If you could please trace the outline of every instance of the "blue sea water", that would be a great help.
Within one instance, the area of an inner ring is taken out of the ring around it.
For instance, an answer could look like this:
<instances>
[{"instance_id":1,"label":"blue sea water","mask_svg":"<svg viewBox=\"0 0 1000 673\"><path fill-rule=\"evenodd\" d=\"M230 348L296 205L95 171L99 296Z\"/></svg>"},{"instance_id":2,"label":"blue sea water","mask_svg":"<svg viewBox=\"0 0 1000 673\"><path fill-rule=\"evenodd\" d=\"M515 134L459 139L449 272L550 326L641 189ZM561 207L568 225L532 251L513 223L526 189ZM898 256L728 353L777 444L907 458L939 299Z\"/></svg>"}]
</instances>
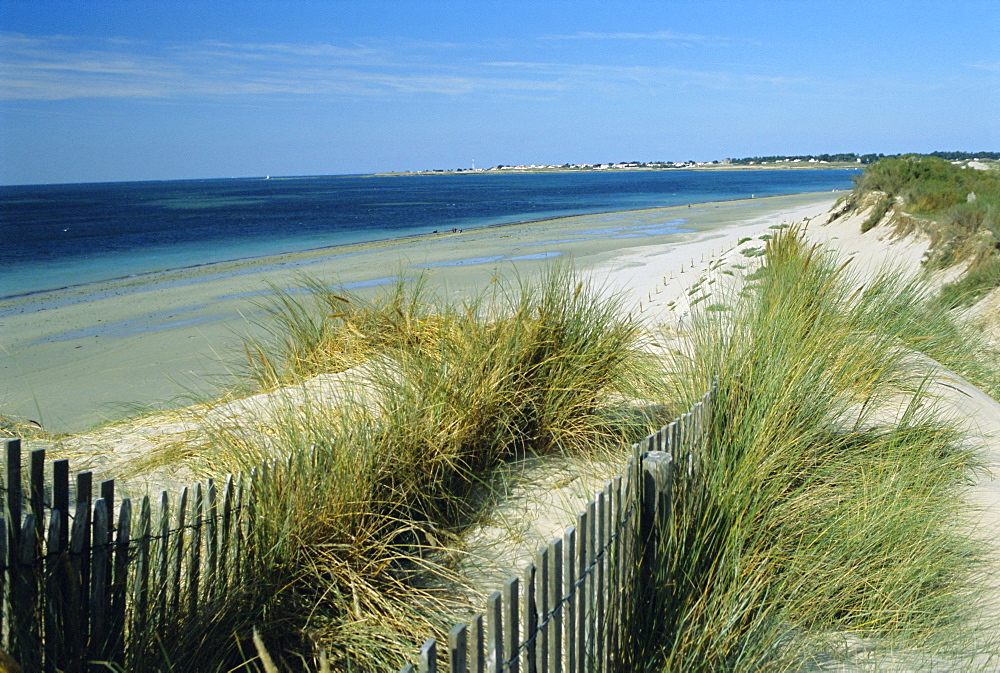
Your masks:
<instances>
[{"instance_id":1,"label":"blue sea water","mask_svg":"<svg viewBox=\"0 0 1000 673\"><path fill-rule=\"evenodd\" d=\"M655 171L385 176L343 176L267 179L236 179L0 187L0 237L3 252L0 267L0 299L77 285L211 263L450 230L529 221L581 214L617 211L850 188L855 169L779 171Z\"/></svg>"}]
</instances>

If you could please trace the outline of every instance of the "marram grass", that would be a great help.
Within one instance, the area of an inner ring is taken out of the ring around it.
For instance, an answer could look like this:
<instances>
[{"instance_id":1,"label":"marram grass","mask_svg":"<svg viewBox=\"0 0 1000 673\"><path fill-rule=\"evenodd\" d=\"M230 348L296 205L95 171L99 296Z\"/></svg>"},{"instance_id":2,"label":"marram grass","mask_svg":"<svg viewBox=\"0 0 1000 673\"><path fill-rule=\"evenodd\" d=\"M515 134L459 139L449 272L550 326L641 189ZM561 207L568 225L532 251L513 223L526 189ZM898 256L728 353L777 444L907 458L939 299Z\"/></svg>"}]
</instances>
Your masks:
<instances>
[{"instance_id":1,"label":"marram grass","mask_svg":"<svg viewBox=\"0 0 1000 673\"><path fill-rule=\"evenodd\" d=\"M667 419L662 408L654 418L632 401L662 398L662 376L641 347L645 330L622 309L619 298L607 294L568 267L555 266L539 280L497 279L482 294L460 303L438 301L421 282L397 284L372 301L333 294L314 281L305 295L276 294L271 305L272 341L246 347L255 387L275 390L265 424L234 418L208 424L185 460L201 473L249 470L262 461L279 461L260 497L253 549L261 561L258 573L247 577L246 594L221 607L210 630L199 624L181 625L162 656L177 670L225 670L253 652L248 636L257 625L274 658L294 661L296 652L326 651L333 671L397 671L427 636L443 636L453 621L482 606L464 602L471 588L455 591L464 581L451 570L462 551L458 535L487 514L502 488L505 465L536 454L603 455L637 440ZM334 405L306 393L306 387L277 388L350 368L353 376ZM291 470L280 468L291 454Z\"/></svg>"},{"instance_id":2,"label":"marram grass","mask_svg":"<svg viewBox=\"0 0 1000 673\"><path fill-rule=\"evenodd\" d=\"M356 375L336 406L306 395L279 393L267 423L211 423L186 459L208 472L237 471L293 453L292 468L265 491L254 550L262 560L259 572L205 623L180 625L170 639L150 637L150 659L158 670L307 669L391 672L413 657L424 637L437 636L481 604L465 605L454 588L459 533L483 517L497 496L505 465L522 457L562 452L589 456L631 443L665 421L666 410L688 407L719 377L714 423L693 464L674 484L670 547L661 554L659 592L643 601L623 649L622 670L809 670L871 650L876 665L901 652L908 670L968 660L993 646L969 630L984 549L970 537L963 488L979 464L956 430L930 413L924 386L930 373L911 353L923 352L984 386L995 380L975 338L931 300L919 283L890 274L863 285L793 229L776 232L763 252L763 268L746 277L742 291L718 292L696 318L685 348L664 363L643 354L644 327L571 269L557 267L538 282L499 280L465 303L439 302L422 281L398 284L373 301L333 294L313 280L306 295L276 294L271 305L272 340L246 346L253 387L271 391L318 375L351 370Z\"/></svg>"},{"instance_id":3,"label":"marram grass","mask_svg":"<svg viewBox=\"0 0 1000 673\"><path fill-rule=\"evenodd\" d=\"M687 350L670 365L679 396L692 401L718 376L714 423L691 476L681 475L673 493L672 548L665 552L661 589L646 620L665 636L658 656L644 659L656 670L807 670L821 662L850 658L851 644L863 643L876 667L884 652L905 652L910 670L936 662L945 648L952 666L996 645L972 636L977 581L983 572L984 544L973 537L963 490L979 464L974 449L963 444L958 430L929 411L923 385L931 373L915 364L909 349L926 348L934 357L958 367L970 362L974 343L940 311L935 315L917 286L890 274L864 286L818 248L810 248L792 228L769 240L762 268L752 275L742 293L726 297L728 310L699 314Z\"/></svg>"}]
</instances>

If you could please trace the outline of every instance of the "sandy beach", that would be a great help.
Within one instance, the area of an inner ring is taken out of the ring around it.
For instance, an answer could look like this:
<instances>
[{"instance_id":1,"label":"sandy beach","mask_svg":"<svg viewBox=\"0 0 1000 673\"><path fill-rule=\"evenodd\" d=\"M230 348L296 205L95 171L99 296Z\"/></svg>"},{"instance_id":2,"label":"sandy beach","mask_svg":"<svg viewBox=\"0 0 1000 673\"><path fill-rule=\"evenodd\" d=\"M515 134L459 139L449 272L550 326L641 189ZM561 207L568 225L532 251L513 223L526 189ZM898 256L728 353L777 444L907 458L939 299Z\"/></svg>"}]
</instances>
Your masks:
<instances>
[{"instance_id":1,"label":"sandy beach","mask_svg":"<svg viewBox=\"0 0 1000 673\"><path fill-rule=\"evenodd\" d=\"M0 303L3 357L0 361L0 408L5 416L36 421L50 432L78 432L151 406L182 406L216 391L237 361L241 335L254 332L253 320L269 287L294 288L303 273L362 292L401 275L411 277L426 270L439 290L452 294L471 293L483 287L497 273L533 274L554 257L570 258L577 267L591 270L598 281L632 295L638 310L665 306L685 285L682 267L698 264L769 225L811 217L827 211L838 195L823 193L701 204L690 206L589 215L326 249L198 267L27 296ZM663 280L674 283L671 291L665 291Z\"/></svg>"}]
</instances>

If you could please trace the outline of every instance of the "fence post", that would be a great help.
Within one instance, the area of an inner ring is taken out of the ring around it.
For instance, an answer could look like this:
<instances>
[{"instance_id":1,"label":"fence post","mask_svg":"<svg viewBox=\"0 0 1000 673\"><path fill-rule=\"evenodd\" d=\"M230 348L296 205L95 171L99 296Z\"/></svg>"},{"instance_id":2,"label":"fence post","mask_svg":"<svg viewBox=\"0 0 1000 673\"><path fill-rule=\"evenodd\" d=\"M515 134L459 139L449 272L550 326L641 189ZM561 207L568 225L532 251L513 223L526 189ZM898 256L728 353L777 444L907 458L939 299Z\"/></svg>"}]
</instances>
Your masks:
<instances>
[{"instance_id":1,"label":"fence post","mask_svg":"<svg viewBox=\"0 0 1000 673\"><path fill-rule=\"evenodd\" d=\"M472 673L484 673L487 669L485 647L485 639L483 615L477 614L471 619L469 627L472 638L469 655L470 663L470 668Z\"/></svg>"},{"instance_id":2,"label":"fence post","mask_svg":"<svg viewBox=\"0 0 1000 673\"><path fill-rule=\"evenodd\" d=\"M66 666L63 643L64 593L69 579L63 569L68 562L62 542L64 536L61 531L62 519L62 512L54 509L50 516L46 558L44 563L46 580L44 585L45 599L44 629L45 639L45 673L54 673L59 670L65 670Z\"/></svg>"},{"instance_id":3,"label":"fence post","mask_svg":"<svg viewBox=\"0 0 1000 673\"><path fill-rule=\"evenodd\" d=\"M24 670L40 670L42 661L42 647L40 629L39 599L41 598L36 574L33 567L36 559L34 545L26 543L34 536L34 514L27 514L22 523L20 557L17 561L19 566L19 582L12 587L12 605L15 609L16 622L14 632L17 636L17 648L12 647L15 658L21 662Z\"/></svg>"},{"instance_id":4,"label":"fence post","mask_svg":"<svg viewBox=\"0 0 1000 673\"><path fill-rule=\"evenodd\" d=\"M525 668L527 673L537 673L536 648L536 636L538 628L536 587L536 566L530 562L525 566L524 579L524 598L523 613L524 639L526 643L525 652Z\"/></svg>"},{"instance_id":5,"label":"fence post","mask_svg":"<svg viewBox=\"0 0 1000 673\"><path fill-rule=\"evenodd\" d=\"M577 668L582 671L587 668L587 622L589 615L587 598L588 584L587 550L589 534L589 517L587 509L578 514L576 529L577 533L577 577L576 644L577 649L576 660Z\"/></svg>"},{"instance_id":6,"label":"fence post","mask_svg":"<svg viewBox=\"0 0 1000 673\"><path fill-rule=\"evenodd\" d=\"M137 541L138 548L133 598L136 608L133 613L131 634L134 641L145 637L146 629L149 622L149 613L152 609L149 593L150 567L151 508L148 496L143 496L140 505Z\"/></svg>"},{"instance_id":7,"label":"fence post","mask_svg":"<svg viewBox=\"0 0 1000 673\"><path fill-rule=\"evenodd\" d=\"M419 673L437 673L436 641L432 638L425 641L420 651L419 665L418 669Z\"/></svg>"},{"instance_id":8,"label":"fence post","mask_svg":"<svg viewBox=\"0 0 1000 673\"><path fill-rule=\"evenodd\" d=\"M570 673L576 673L576 596L576 530L575 526L569 526L564 533L564 558L565 592L566 599L564 605L566 610L565 627L566 636L565 647L566 670Z\"/></svg>"},{"instance_id":9,"label":"fence post","mask_svg":"<svg viewBox=\"0 0 1000 673\"><path fill-rule=\"evenodd\" d=\"M551 673L561 673L562 667L563 622L561 601L564 594L562 583L563 573L563 541L561 537L551 540L548 548L549 564L548 593L547 608L551 615L548 639L548 644L550 653L548 669Z\"/></svg>"},{"instance_id":10,"label":"fence post","mask_svg":"<svg viewBox=\"0 0 1000 673\"><path fill-rule=\"evenodd\" d=\"M86 644L90 628L90 614L89 609L91 578L91 552L93 501L93 473L88 471L77 474L76 484L77 504L77 516L81 516L80 505L85 505L82 517L80 521L80 533L82 537L78 567L80 582L79 604L77 608L80 616L80 632L82 636L80 655L84 657ZM76 522L74 521L73 534L76 530Z\"/></svg>"},{"instance_id":11,"label":"fence post","mask_svg":"<svg viewBox=\"0 0 1000 673\"><path fill-rule=\"evenodd\" d=\"M504 640L505 649L504 656L508 664L508 673L519 673L519 659L518 654L521 640L519 636L519 580L515 575L507 579L504 584L504 601L506 614L504 624L504 629L506 633Z\"/></svg>"},{"instance_id":12,"label":"fence post","mask_svg":"<svg viewBox=\"0 0 1000 673\"><path fill-rule=\"evenodd\" d=\"M543 546L536 552L534 564L535 568L534 587L536 615L536 646L535 650L536 670L540 673L548 673L548 660L550 645L550 631L547 623L549 610L548 595L548 585L550 573L550 558L548 552L548 548Z\"/></svg>"},{"instance_id":13,"label":"fence post","mask_svg":"<svg viewBox=\"0 0 1000 673\"><path fill-rule=\"evenodd\" d=\"M467 638L468 627L464 624L456 624L450 631L448 637L449 659L451 673L468 673Z\"/></svg>"},{"instance_id":14,"label":"fence post","mask_svg":"<svg viewBox=\"0 0 1000 673\"><path fill-rule=\"evenodd\" d=\"M19 541L21 529L22 507L21 457L21 443L19 439L5 440L5 453L6 463L5 480L4 517L7 530L2 532L6 537L6 553L2 561L6 565L8 598L11 604L9 612L3 605L6 615L0 613L0 623L6 623L8 640L7 645L12 655L16 658L19 656L15 652L17 628L15 623L18 617L12 607L17 604L18 597L14 587L18 584Z\"/></svg>"},{"instance_id":15,"label":"fence post","mask_svg":"<svg viewBox=\"0 0 1000 673\"><path fill-rule=\"evenodd\" d=\"M111 570L111 552L108 540L111 527L107 504L103 497L94 502L92 551L93 557L90 602L91 627L89 655L91 659L102 660L106 658L108 653L110 622L110 587L107 580Z\"/></svg>"},{"instance_id":16,"label":"fence post","mask_svg":"<svg viewBox=\"0 0 1000 673\"><path fill-rule=\"evenodd\" d=\"M605 604L605 593L607 589L607 575L605 570L607 562L607 500L607 488L597 493L595 498L597 515L595 522L595 561L596 566L595 597L595 671L607 671L606 665L608 626L606 619Z\"/></svg>"},{"instance_id":17,"label":"fence post","mask_svg":"<svg viewBox=\"0 0 1000 673\"><path fill-rule=\"evenodd\" d=\"M502 617L502 599L500 591L494 591L487 599L487 669L488 673L501 673L503 660L503 648Z\"/></svg>"},{"instance_id":18,"label":"fence post","mask_svg":"<svg viewBox=\"0 0 1000 673\"><path fill-rule=\"evenodd\" d=\"M30 510L34 516L35 528L33 544L34 550L34 558L42 558L42 549L45 525L48 518L45 513L44 492L45 449L37 449L30 452Z\"/></svg>"},{"instance_id":19,"label":"fence post","mask_svg":"<svg viewBox=\"0 0 1000 673\"><path fill-rule=\"evenodd\" d=\"M640 529L640 539L642 546L642 596L649 597L658 560L658 550L662 529L670 510L670 490L672 457L669 453L658 451L649 451L643 456L642 467L642 503Z\"/></svg>"},{"instance_id":20,"label":"fence post","mask_svg":"<svg viewBox=\"0 0 1000 673\"><path fill-rule=\"evenodd\" d=\"M59 547L62 551L68 548L69 540L69 459L61 459L53 462L53 470L52 509L60 513L60 521L59 530L60 534Z\"/></svg>"},{"instance_id":21,"label":"fence post","mask_svg":"<svg viewBox=\"0 0 1000 673\"><path fill-rule=\"evenodd\" d=\"M115 536L111 593L111 618L109 622L109 642L108 655L111 661L120 664L124 663L126 606L129 569L129 549L132 541L131 532L131 499L124 498L119 509L119 520Z\"/></svg>"}]
</instances>

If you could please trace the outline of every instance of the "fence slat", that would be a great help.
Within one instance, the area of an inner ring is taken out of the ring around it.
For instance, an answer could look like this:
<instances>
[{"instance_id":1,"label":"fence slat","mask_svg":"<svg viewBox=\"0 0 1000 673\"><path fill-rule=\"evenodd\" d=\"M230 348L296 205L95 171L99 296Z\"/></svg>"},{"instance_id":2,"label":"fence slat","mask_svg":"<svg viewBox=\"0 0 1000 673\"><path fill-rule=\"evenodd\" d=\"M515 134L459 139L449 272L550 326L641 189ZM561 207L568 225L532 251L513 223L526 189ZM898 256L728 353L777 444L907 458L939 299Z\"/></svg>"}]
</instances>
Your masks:
<instances>
[{"instance_id":1,"label":"fence slat","mask_svg":"<svg viewBox=\"0 0 1000 673\"><path fill-rule=\"evenodd\" d=\"M151 608L149 583L150 579L150 552L151 510L149 496L143 496L140 504L136 548L137 547L134 597L135 609L133 613L131 634L134 641L145 638L148 624L148 612Z\"/></svg>"},{"instance_id":2,"label":"fence slat","mask_svg":"<svg viewBox=\"0 0 1000 673\"><path fill-rule=\"evenodd\" d=\"M486 659L485 635L483 615L479 614L474 616L470 622L470 632L471 636L470 651L470 665L471 673L485 673L487 668Z\"/></svg>"},{"instance_id":3,"label":"fence slat","mask_svg":"<svg viewBox=\"0 0 1000 673\"><path fill-rule=\"evenodd\" d=\"M536 635L538 627L537 612L536 577L536 566L530 562L525 566L523 587L524 593L523 612L525 651L525 667L528 673L536 673L537 669L537 640Z\"/></svg>"},{"instance_id":4,"label":"fence slat","mask_svg":"<svg viewBox=\"0 0 1000 673\"><path fill-rule=\"evenodd\" d=\"M504 643L505 647L504 658L507 663L507 672L512 673L519 673L519 649L521 641L519 634L519 580L515 575L507 579L504 584L504 609L506 614L504 620Z\"/></svg>"},{"instance_id":5,"label":"fence slat","mask_svg":"<svg viewBox=\"0 0 1000 673\"><path fill-rule=\"evenodd\" d=\"M188 494L188 488L184 487L181 492L180 500L178 505L176 521L176 529L171 538L170 565L171 563L170 573L171 577L169 606L170 614L177 615L180 607L182 559L184 555L185 526ZM168 615L164 615L165 621Z\"/></svg>"},{"instance_id":6,"label":"fence slat","mask_svg":"<svg viewBox=\"0 0 1000 673\"><path fill-rule=\"evenodd\" d=\"M596 495L596 503L597 517L595 523L595 561L596 565L595 598L595 618L594 622L596 631L595 644L596 670L601 671L606 671L607 635L608 630L605 612L606 602L605 597L607 589L607 574L606 570L607 562L608 521L607 512L608 490L606 488Z\"/></svg>"},{"instance_id":7,"label":"fence slat","mask_svg":"<svg viewBox=\"0 0 1000 673\"><path fill-rule=\"evenodd\" d=\"M3 514L5 522L5 530L0 533L4 538L4 553L0 560L6 567L7 581L0 574L0 592L6 587L11 604L16 604L16 596L13 589L18 572L17 568L19 556L19 541L22 517L21 444L20 439L6 439L4 443L6 469L4 473L4 487L6 496L3 505ZM13 655L16 642L10 639L14 631L14 615L12 610L8 615L9 632L7 645ZM0 624L3 620L7 604L0 603Z\"/></svg>"},{"instance_id":8,"label":"fence slat","mask_svg":"<svg viewBox=\"0 0 1000 673\"><path fill-rule=\"evenodd\" d=\"M101 480L100 487L100 497L105 500L109 524L108 535L108 541L111 542L113 530L111 527L115 519L114 515L115 511L115 479Z\"/></svg>"},{"instance_id":9,"label":"fence slat","mask_svg":"<svg viewBox=\"0 0 1000 673\"><path fill-rule=\"evenodd\" d=\"M2 510L6 508L6 503L0 510L0 562L5 568L9 568L11 564L8 554L8 536L6 516ZM0 624L2 624L5 615L8 611L8 604L6 600L8 596L6 588L7 571L0 571ZM0 642L3 642L2 633L0 633Z\"/></svg>"},{"instance_id":10,"label":"fence slat","mask_svg":"<svg viewBox=\"0 0 1000 673\"><path fill-rule=\"evenodd\" d=\"M53 510L50 515L46 549L45 567L44 632L44 670L48 673L65 670L66 664L64 656L63 633L62 627L64 603L64 591L68 585L68 578L62 570L67 560L64 554L65 547L61 543L65 536L61 530L63 517L61 511Z\"/></svg>"},{"instance_id":11,"label":"fence slat","mask_svg":"<svg viewBox=\"0 0 1000 673\"><path fill-rule=\"evenodd\" d=\"M548 622L549 606L548 602L549 558L547 547L543 547L536 551L535 560L535 594L538 629L537 631L536 666L539 673L544 673L548 671L549 648L550 644L549 640L550 632Z\"/></svg>"},{"instance_id":12,"label":"fence slat","mask_svg":"<svg viewBox=\"0 0 1000 673\"><path fill-rule=\"evenodd\" d=\"M169 545L167 536L170 529L170 515L169 496L165 490L161 490L160 494L157 527L158 534L156 568L156 617L155 624L158 626L167 622L167 609L169 597Z\"/></svg>"},{"instance_id":13,"label":"fence slat","mask_svg":"<svg viewBox=\"0 0 1000 673\"><path fill-rule=\"evenodd\" d=\"M230 474L227 476L223 493L219 548L218 568L217 573L217 595L224 595L229 585L227 570L227 563L231 549L231 531L232 525L234 489L234 476Z\"/></svg>"},{"instance_id":14,"label":"fence slat","mask_svg":"<svg viewBox=\"0 0 1000 673\"><path fill-rule=\"evenodd\" d=\"M85 657L89 623L87 618L90 593L89 577L84 574L84 564L90 559L90 545L89 526L90 508L88 502L77 502L70 540L70 554L69 558L71 581L69 585L69 595L66 607L65 641L69 668L79 664Z\"/></svg>"},{"instance_id":15,"label":"fence slat","mask_svg":"<svg viewBox=\"0 0 1000 673\"><path fill-rule=\"evenodd\" d=\"M84 647L89 637L90 625L90 615L89 608L91 580L91 552L93 501L93 475L91 471L76 474L76 502L86 504L86 511L83 521L82 533L86 542L79 559L79 576L80 580L79 609L81 633L83 638L80 647ZM85 654L82 649L80 655Z\"/></svg>"},{"instance_id":16,"label":"fence slat","mask_svg":"<svg viewBox=\"0 0 1000 673\"><path fill-rule=\"evenodd\" d=\"M103 660L107 658L110 603L109 586L107 581L110 563L110 549L108 543L110 527L106 502L102 497L95 502L93 515L92 574L90 601L90 614L91 622L89 655L92 660Z\"/></svg>"},{"instance_id":17,"label":"fence slat","mask_svg":"<svg viewBox=\"0 0 1000 673\"><path fill-rule=\"evenodd\" d=\"M586 559L588 571L586 598L587 609L586 632L587 658L585 664L586 670L596 670L595 660L597 633L595 621L596 615L596 593L597 595L595 564L596 564L598 540L596 536L597 530L597 503L592 499L587 506L588 519L587 534L587 555Z\"/></svg>"},{"instance_id":18,"label":"fence slat","mask_svg":"<svg viewBox=\"0 0 1000 673\"><path fill-rule=\"evenodd\" d=\"M577 673L576 660L576 598L576 529L573 525L564 532L564 569L565 579L564 583L567 599L563 606L565 611L565 646L566 670L570 673Z\"/></svg>"},{"instance_id":19,"label":"fence slat","mask_svg":"<svg viewBox=\"0 0 1000 673\"><path fill-rule=\"evenodd\" d=\"M13 627L11 634L14 638L11 649L12 657L21 662L23 670L32 671L41 670L42 660L42 647L40 630L39 577L34 568L34 562L38 556L33 541L36 531L34 514L29 513L24 518L20 535L21 545L17 562L18 571L11 587L12 605L17 607L11 614Z\"/></svg>"},{"instance_id":20,"label":"fence slat","mask_svg":"<svg viewBox=\"0 0 1000 673\"><path fill-rule=\"evenodd\" d=\"M487 599L486 613L487 643L486 651L487 669L488 673L501 673L503 660L502 602L501 593L495 590Z\"/></svg>"},{"instance_id":21,"label":"fence slat","mask_svg":"<svg viewBox=\"0 0 1000 673\"><path fill-rule=\"evenodd\" d=\"M618 662L620 658L621 637L624 618L622 607L624 598L622 594L625 588L622 574L623 570L622 539L624 532L624 522L622 494L623 480L622 475L615 475L612 480L612 499L611 503L612 515L612 529L614 537L612 551L611 576L611 587L610 620L612 625L610 650L614 657L614 662Z\"/></svg>"},{"instance_id":22,"label":"fence slat","mask_svg":"<svg viewBox=\"0 0 1000 673\"><path fill-rule=\"evenodd\" d=\"M204 497L202 486L200 482L195 482L194 487L190 544L190 551L187 569L188 579L187 586L188 598L187 613L191 617L198 613L201 566L201 550L202 546Z\"/></svg>"},{"instance_id":23,"label":"fence slat","mask_svg":"<svg viewBox=\"0 0 1000 673\"><path fill-rule=\"evenodd\" d=\"M587 590L588 579L587 574L587 554L589 519L588 512L585 510L578 514L577 523L577 613L576 618L577 634L576 638L577 650L577 668L581 671L587 670L587 654L586 650L587 640L586 625L588 617Z\"/></svg>"},{"instance_id":24,"label":"fence slat","mask_svg":"<svg viewBox=\"0 0 1000 673\"><path fill-rule=\"evenodd\" d=\"M206 546L205 550L206 558L206 566L205 570L206 576L203 592L206 600L215 599L217 587L218 557L218 523L217 516L218 512L216 487L213 479L207 479L206 496L205 534Z\"/></svg>"},{"instance_id":25,"label":"fence slat","mask_svg":"<svg viewBox=\"0 0 1000 673\"><path fill-rule=\"evenodd\" d=\"M33 554L36 559L42 557L42 548L44 537L44 530L48 517L45 513L44 480L45 458L45 449L37 449L30 452L30 485L29 490L30 510L34 517L34 533L32 537Z\"/></svg>"},{"instance_id":26,"label":"fence slat","mask_svg":"<svg viewBox=\"0 0 1000 673\"><path fill-rule=\"evenodd\" d=\"M121 504L115 537L113 578L111 588L111 618L109 622L109 643L108 654L110 661L119 664L124 662L124 634L126 614L126 602L128 582L129 550L131 543L131 519L132 511L130 498L124 498Z\"/></svg>"},{"instance_id":27,"label":"fence slat","mask_svg":"<svg viewBox=\"0 0 1000 673\"><path fill-rule=\"evenodd\" d=\"M61 537L59 544L60 550L67 550L69 542L69 459L61 459L53 462L53 471L52 508L60 513L61 519L59 529Z\"/></svg>"},{"instance_id":28,"label":"fence slat","mask_svg":"<svg viewBox=\"0 0 1000 673\"><path fill-rule=\"evenodd\" d=\"M432 638L425 641L420 650L419 664L418 669L419 673L437 673L436 641Z\"/></svg>"},{"instance_id":29,"label":"fence slat","mask_svg":"<svg viewBox=\"0 0 1000 673\"><path fill-rule=\"evenodd\" d=\"M660 540L661 529L669 512L670 490L670 477L672 469L672 457L669 452L648 452L642 461L643 481L640 539L637 550L642 562L641 576L639 580L639 590L643 596L651 595L655 589L654 582L664 580L655 576Z\"/></svg>"},{"instance_id":30,"label":"fence slat","mask_svg":"<svg viewBox=\"0 0 1000 673\"><path fill-rule=\"evenodd\" d=\"M548 592L547 607L551 614L548 639L548 646L550 654L548 668L551 673L561 673L562 669L563 621L563 614L560 602L564 594L562 581L563 577L563 540L558 538L551 541L548 549L549 563Z\"/></svg>"},{"instance_id":31,"label":"fence slat","mask_svg":"<svg viewBox=\"0 0 1000 673\"><path fill-rule=\"evenodd\" d=\"M244 556L244 533L245 529L244 522L249 515L248 510L246 488L247 475L241 472L237 481L232 528L232 549L231 562L228 563L230 576L235 577L241 576Z\"/></svg>"},{"instance_id":32,"label":"fence slat","mask_svg":"<svg viewBox=\"0 0 1000 673\"><path fill-rule=\"evenodd\" d=\"M448 641L450 673L468 673L468 650L467 645L468 627L464 624L456 624L449 632Z\"/></svg>"},{"instance_id":33,"label":"fence slat","mask_svg":"<svg viewBox=\"0 0 1000 673\"><path fill-rule=\"evenodd\" d=\"M237 557L240 564L238 575L244 574L247 568L252 561L252 556L256 551L253 543L254 527L257 504L260 497L259 493L261 486L262 475L267 473L263 470L264 464L263 463L260 470L257 465L252 469L245 487L242 491L242 502L244 515L243 520L243 537L241 541L240 553Z\"/></svg>"}]
</instances>

